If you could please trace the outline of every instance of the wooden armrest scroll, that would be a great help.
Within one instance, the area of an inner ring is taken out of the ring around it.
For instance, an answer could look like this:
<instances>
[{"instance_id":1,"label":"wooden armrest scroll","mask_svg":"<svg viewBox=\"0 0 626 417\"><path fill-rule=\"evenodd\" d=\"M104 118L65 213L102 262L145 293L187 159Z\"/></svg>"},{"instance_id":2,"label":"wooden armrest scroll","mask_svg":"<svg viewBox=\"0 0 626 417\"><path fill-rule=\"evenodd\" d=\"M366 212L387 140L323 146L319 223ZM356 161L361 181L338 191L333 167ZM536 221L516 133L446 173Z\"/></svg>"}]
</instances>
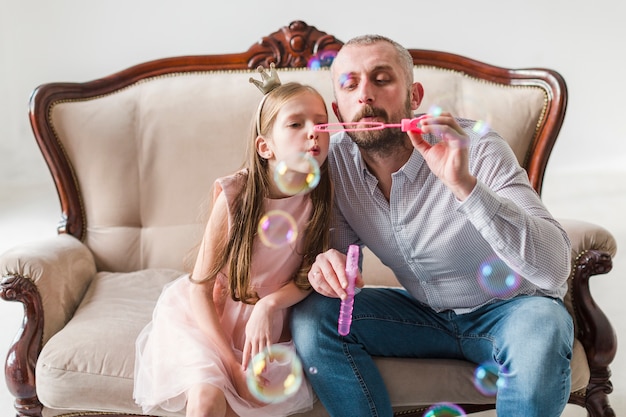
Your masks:
<instances>
[{"instance_id":1,"label":"wooden armrest scroll","mask_svg":"<svg viewBox=\"0 0 626 417\"><path fill-rule=\"evenodd\" d=\"M614 391L610 380L611 374L609 366L616 354L617 348L617 340L615 332L604 312L597 306L590 292L589 279L592 275L608 273L612 268L612 259L610 253L600 250L590 249L580 253L574 261L571 286L573 307L576 320L578 324L578 337L584 347L588 361L591 375L586 394L586 409L593 413L588 414L609 417L614 417L615 413L609 404L607 395Z\"/></svg>"},{"instance_id":2,"label":"wooden armrest scroll","mask_svg":"<svg viewBox=\"0 0 626 417\"><path fill-rule=\"evenodd\" d=\"M20 275L8 275L3 277L0 283L0 297L7 301L20 301L24 307L24 316L21 327L8 351L5 366L6 381L8 389L15 398L15 408L21 416L41 416L43 406L38 399L35 384L35 365L42 346L44 314L41 297L35 284L30 278Z\"/></svg>"},{"instance_id":3,"label":"wooden armrest scroll","mask_svg":"<svg viewBox=\"0 0 626 417\"><path fill-rule=\"evenodd\" d=\"M612 268L612 257L606 252L592 249L583 252L574 260L572 279L572 292L574 312L579 326L579 337L589 357L590 366L606 367L611 363L616 354L617 340L614 330L604 312L598 307L591 294L589 284L589 279L592 275L607 274Z\"/></svg>"}]
</instances>

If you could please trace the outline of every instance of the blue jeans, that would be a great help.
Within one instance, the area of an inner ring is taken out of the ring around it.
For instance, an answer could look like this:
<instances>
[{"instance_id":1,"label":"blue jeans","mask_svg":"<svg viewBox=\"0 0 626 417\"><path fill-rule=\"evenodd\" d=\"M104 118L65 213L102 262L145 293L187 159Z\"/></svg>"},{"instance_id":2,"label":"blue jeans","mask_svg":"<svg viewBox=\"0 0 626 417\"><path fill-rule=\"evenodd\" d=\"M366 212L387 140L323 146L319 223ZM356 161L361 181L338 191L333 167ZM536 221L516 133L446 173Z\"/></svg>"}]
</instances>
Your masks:
<instances>
[{"instance_id":1,"label":"blue jeans","mask_svg":"<svg viewBox=\"0 0 626 417\"><path fill-rule=\"evenodd\" d=\"M351 331L345 338L337 334L339 300L313 293L293 308L291 322L293 338L308 378L321 401L332 417L344 416L349 403L350 414L361 417L393 416L390 400L383 381L371 356L383 356L466 359L477 364L492 361L500 365L499 386L496 401L497 415L511 417L559 417L567 403L571 387L571 374L570 363L573 341L573 325L571 317L560 300L538 296L520 296L509 300L492 303L470 313L462 314L446 311L438 313L418 302L403 289L364 288L355 298Z\"/></svg>"}]
</instances>

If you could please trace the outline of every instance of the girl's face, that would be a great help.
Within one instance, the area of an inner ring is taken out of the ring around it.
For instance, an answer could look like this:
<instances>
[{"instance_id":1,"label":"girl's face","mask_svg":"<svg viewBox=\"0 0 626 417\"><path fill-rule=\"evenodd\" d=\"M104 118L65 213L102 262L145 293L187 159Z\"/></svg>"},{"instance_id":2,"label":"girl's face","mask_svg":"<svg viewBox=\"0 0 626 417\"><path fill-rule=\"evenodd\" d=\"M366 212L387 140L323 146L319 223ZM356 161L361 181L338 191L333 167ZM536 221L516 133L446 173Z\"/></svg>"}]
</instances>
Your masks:
<instances>
[{"instance_id":1,"label":"girl's face","mask_svg":"<svg viewBox=\"0 0 626 417\"><path fill-rule=\"evenodd\" d=\"M273 124L270 137L262 141L265 148L265 155L257 148L262 156L269 160L270 169L274 169L277 163L301 153L306 153L311 156L321 165L327 158L329 146L329 133L313 131L316 124L329 123L325 103L318 95L308 91L300 94L285 103L280 109Z\"/></svg>"}]
</instances>

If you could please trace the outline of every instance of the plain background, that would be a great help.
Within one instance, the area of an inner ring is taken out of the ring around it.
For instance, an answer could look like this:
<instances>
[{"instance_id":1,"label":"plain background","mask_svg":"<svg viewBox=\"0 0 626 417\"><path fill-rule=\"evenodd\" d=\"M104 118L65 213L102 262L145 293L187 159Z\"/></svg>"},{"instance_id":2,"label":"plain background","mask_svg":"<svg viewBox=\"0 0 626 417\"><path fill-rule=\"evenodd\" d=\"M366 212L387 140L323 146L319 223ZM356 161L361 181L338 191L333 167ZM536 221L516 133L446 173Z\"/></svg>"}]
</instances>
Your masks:
<instances>
[{"instance_id":1,"label":"plain background","mask_svg":"<svg viewBox=\"0 0 626 417\"><path fill-rule=\"evenodd\" d=\"M275 1L125 0L90 1L80 0L0 0L0 252L25 240L52 234L60 215L53 184L30 131L27 115L29 94L39 84L54 81L89 81L145 61L170 56L242 52L263 37L298 19L344 41L358 34L371 33L386 35L411 48L434 49L456 53L496 65L510 68L549 67L563 74L569 88L569 103L566 118L547 170L543 198L555 215L595 222L611 230L621 244L626 246L626 227L621 215L626 207L626 110L624 72L626 67L625 26L626 7L621 1L535 0L513 3L493 0L431 2L393 0L377 3L318 0L314 2ZM618 281L625 268L617 256L614 271L592 285L598 300L623 336L624 325L618 322L625 310L617 296L624 293L626 284ZM18 306L1 301L0 350L9 346L20 320ZM618 415L626 413L626 367L619 353L613 367L615 392L610 396ZM0 385L1 412L12 413L11 399L4 385Z\"/></svg>"}]
</instances>

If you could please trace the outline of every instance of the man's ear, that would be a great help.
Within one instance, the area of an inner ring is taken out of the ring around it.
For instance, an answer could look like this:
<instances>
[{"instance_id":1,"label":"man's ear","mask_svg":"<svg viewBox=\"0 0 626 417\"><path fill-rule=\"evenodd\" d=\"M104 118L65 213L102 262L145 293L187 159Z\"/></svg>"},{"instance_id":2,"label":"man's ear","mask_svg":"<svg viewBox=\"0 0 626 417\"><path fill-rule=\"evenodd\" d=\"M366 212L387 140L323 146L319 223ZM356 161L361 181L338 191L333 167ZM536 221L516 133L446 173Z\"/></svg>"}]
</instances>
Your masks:
<instances>
[{"instance_id":1,"label":"man's ear","mask_svg":"<svg viewBox=\"0 0 626 417\"><path fill-rule=\"evenodd\" d=\"M423 98L424 94L424 90L422 84L418 82L414 82L411 88L411 106L412 110L416 110L419 106Z\"/></svg>"},{"instance_id":2,"label":"man's ear","mask_svg":"<svg viewBox=\"0 0 626 417\"><path fill-rule=\"evenodd\" d=\"M257 152L262 158L267 159L271 159L273 156L273 152L269 145L268 141L263 137L258 135L255 141L255 147Z\"/></svg>"}]
</instances>

